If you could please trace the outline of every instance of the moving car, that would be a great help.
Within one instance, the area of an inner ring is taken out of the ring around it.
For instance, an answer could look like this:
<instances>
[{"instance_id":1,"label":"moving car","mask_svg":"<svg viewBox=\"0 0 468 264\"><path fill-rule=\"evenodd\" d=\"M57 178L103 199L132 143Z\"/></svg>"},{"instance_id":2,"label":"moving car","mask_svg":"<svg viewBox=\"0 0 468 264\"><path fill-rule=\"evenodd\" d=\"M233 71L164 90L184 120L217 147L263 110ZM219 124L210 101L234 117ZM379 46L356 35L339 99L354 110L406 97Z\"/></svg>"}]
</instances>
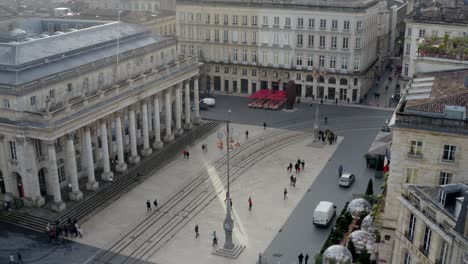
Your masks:
<instances>
[{"instance_id":1,"label":"moving car","mask_svg":"<svg viewBox=\"0 0 468 264\"><path fill-rule=\"evenodd\" d=\"M317 206L314 211L313 216L313 223L315 226L324 227L328 227L336 213L336 206L331 202L325 201L321 201Z\"/></svg>"},{"instance_id":2,"label":"moving car","mask_svg":"<svg viewBox=\"0 0 468 264\"><path fill-rule=\"evenodd\" d=\"M200 100L200 103L203 103L211 107L214 107L215 105L215 99L213 98L204 98Z\"/></svg>"},{"instance_id":3,"label":"moving car","mask_svg":"<svg viewBox=\"0 0 468 264\"><path fill-rule=\"evenodd\" d=\"M339 186L345 187L349 187L354 183L355 179L355 175L353 174L348 173L344 173L339 179Z\"/></svg>"}]
</instances>

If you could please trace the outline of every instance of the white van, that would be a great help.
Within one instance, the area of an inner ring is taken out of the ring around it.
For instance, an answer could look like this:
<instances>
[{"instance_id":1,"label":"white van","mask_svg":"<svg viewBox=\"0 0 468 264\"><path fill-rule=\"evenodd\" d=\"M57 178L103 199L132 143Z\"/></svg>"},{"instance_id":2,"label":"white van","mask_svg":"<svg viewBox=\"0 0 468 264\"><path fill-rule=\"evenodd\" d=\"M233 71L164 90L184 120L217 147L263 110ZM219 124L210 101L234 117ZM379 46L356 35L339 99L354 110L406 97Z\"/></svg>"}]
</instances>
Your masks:
<instances>
[{"instance_id":1,"label":"white van","mask_svg":"<svg viewBox=\"0 0 468 264\"><path fill-rule=\"evenodd\" d=\"M313 216L313 224L316 226L326 227L329 225L336 213L336 206L331 202L325 201L321 201L317 206L314 211Z\"/></svg>"}]
</instances>

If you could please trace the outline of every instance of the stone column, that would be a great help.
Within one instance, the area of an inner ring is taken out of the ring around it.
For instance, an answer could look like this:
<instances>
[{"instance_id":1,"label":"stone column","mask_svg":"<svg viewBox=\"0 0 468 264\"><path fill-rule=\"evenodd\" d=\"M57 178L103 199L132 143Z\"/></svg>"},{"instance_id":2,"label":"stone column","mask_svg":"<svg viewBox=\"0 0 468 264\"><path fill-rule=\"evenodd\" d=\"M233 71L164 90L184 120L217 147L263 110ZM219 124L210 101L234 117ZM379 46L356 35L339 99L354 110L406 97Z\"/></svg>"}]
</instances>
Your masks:
<instances>
[{"instance_id":1,"label":"stone column","mask_svg":"<svg viewBox=\"0 0 468 264\"><path fill-rule=\"evenodd\" d=\"M143 146L142 155L144 156L148 156L152 154L152 150L150 146L149 138L149 134L148 115L148 102L149 101L145 100L142 103L142 126L143 132L142 130L143 138Z\"/></svg>"},{"instance_id":2,"label":"stone column","mask_svg":"<svg viewBox=\"0 0 468 264\"><path fill-rule=\"evenodd\" d=\"M175 106L176 109L175 110L175 135L178 136L182 135L183 133L182 124L181 119L182 121L182 103L181 99L182 95L181 96L182 90L182 83L178 83L176 87Z\"/></svg>"},{"instance_id":3,"label":"stone column","mask_svg":"<svg viewBox=\"0 0 468 264\"><path fill-rule=\"evenodd\" d=\"M29 138L19 139L16 141L19 142L18 147L23 149L19 153L23 157L19 157L20 161L20 166L22 169L23 173L20 173L22 177L23 181L23 185L25 197L24 201L27 206L36 207L40 207L45 204L45 198L41 196L39 182L37 166L37 162L34 148L33 139Z\"/></svg>"},{"instance_id":4,"label":"stone column","mask_svg":"<svg viewBox=\"0 0 468 264\"><path fill-rule=\"evenodd\" d=\"M137 141L136 128L135 113L135 109L132 107L130 107L129 114L129 126L130 138L131 152L131 156L128 161L132 164L137 164L140 160L140 158L137 152Z\"/></svg>"},{"instance_id":5,"label":"stone column","mask_svg":"<svg viewBox=\"0 0 468 264\"><path fill-rule=\"evenodd\" d=\"M99 185L99 184L95 179L94 165L92 149L91 135L91 131L89 126L88 126L84 128L84 142L85 144L84 155L86 163L86 167L87 171L88 181L86 184L86 189L94 191L98 189Z\"/></svg>"},{"instance_id":6,"label":"stone column","mask_svg":"<svg viewBox=\"0 0 468 264\"><path fill-rule=\"evenodd\" d=\"M153 119L154 128L155 142L154 140L153 147L155 149L160 149L163 147L163 143L161 140L161 136L160 117L160 109L159 94L155 95L153 101L154 99L153 111L154 111L153 115L154 121Z\"/></svg>"},{"instance_id":7,"label":"stone column","mask_svg":"<svg viewBox=\"0 0 468 264\"><path fill-rule=\"evenodd\" d=\"M123 141L122 124L122 112L120 111L118 112L117 112L115 117L116 131L117 151L117 155L118 157L116 166L115 170L119 172L123 172L127 170L127 164L125 163L124 156L124 145Z\"/></svg>"},{"instance_id":8,"label":"stone column","mask_svg":"<svg viewBox=\"0 0 468 264\"><path fill-rule=\"evenodd\" d=\"M153 125L153 119L152 115L153 111L152 110L154 106L152 105L153 103L149 97L148 101L147 106L148 104L148 127L149 135L150 139L151 139L154 130Z\"/></svg>"},{"instance_id":9,"label":"stone column","mask_svg":"<svg viewBox=\"0 0 468 264\"><path fill-rule=\"evenodd\" d=\"M185 84L185 93L184 91L185 97L184 96L185 102L185 120L184 129L189 130L192 128L191 117L191 113L190 94L190 82L188 79ZM193 81L196 82L196 80Z\"/></svg>"},{"instance_id":10,"label":"stone column","mask_svg":"<svg viewBox=\"0 0 468 264\"><path fill-rule=\"evenodd\" d=\"M100 124L101 143L102 147L102 152L103 170L102 177L101 175L102 180L107 181L113 181L113 173L110 169L109 149L108 146L107 131L106 122L107 121L103 120Z\"/></svg>"},{"instance_id":11,"label":"stone column","mask_svg":"<svg viewBox=\"0 0 468 264\"><path fill-rule=\"evenodd\" d=\"M66 137L66 153L68 169L68 173L72 187L72 191L69 194L70 201L71 200L77 201L82 199L83 197L83 193L79 190L78 176L76 162L74 143L73 138L73 134L68 134Z\"/></svg>"},{"instance_id":12,"label":"stone column","mask_svg":"<svg viewBox=\"0 0 468 264\"><path fill-rule=\"evenodd\" d=\"M167 142L171 142L174 140L174 136L172 133L171 125L172 117L172 103L171 88L168 88L165 93L165 112L166 132L166 136L165 134L164 141Z\"/></svg>"},{"instance_id":13,"label":"stone column","mask_svg":"<svg viewBox=\"0 0 468 264\"><path fill-rule=\"evenodd\" d=\"M60 183L59 183L57 163L55 145L55 141L47 141L48 153L48 161L49 165L48 172L48 181L50 182L53 192L54 201L51 206L51 210L58 212L62 211L66 208L66 204L62 201L61 194Z\"/></svg>"},{"instance_id":14,"label":"stone column","mask_svg":"<svg viewBox=\"0 0 468 264\"><path fill-rule=\"evenodd\" d=\"M193 121L195 124L199 124L201 120L200 116L199 101L199 78L197 75L194 79L194 93L193 91L194 97L194 114Z\"/></svg>"}]
</instances>

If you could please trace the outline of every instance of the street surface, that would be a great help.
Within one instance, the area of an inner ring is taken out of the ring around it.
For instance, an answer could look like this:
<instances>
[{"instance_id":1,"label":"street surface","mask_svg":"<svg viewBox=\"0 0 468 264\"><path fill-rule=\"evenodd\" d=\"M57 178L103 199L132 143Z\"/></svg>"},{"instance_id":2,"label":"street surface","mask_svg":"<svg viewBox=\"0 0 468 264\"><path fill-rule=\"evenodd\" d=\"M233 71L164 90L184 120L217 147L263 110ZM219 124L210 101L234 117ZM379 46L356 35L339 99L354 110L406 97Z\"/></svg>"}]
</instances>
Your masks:
<instances>
[{"instance_id":1,"label":"street surface","mask_svg":"<svg viewBox=\"0 0 468 264\"><path fill-rule=\"evenodd\" d=\"M0 263L6 262L9 255L21 251L25 262L45 264L64 263L133 263L138 259L167 264L191 261L195 263L252 263L257 254L264 251L264 258L272 263L297 263L297 255L301 252L314 256L320 249L331 230L314 228L311 218L313 210L319 201L326 200L336 203L339 211L354 193L363 193L370 178L374 179L374 192L378 194L382 180L373 177L373 171L367 169L363 157L378 131L392 112L367 107L320 105L321 130L329 129L339 136L338 144L320 149L306 146L311 139L315 108L305 103L300 104L294 112L247 109L248 98L216 96L216 108L201 112L204 118L223 120L227 119L227 109L233 110L230 117L234 127L234 138L240 142L239 155L232 160L233 194L237 234L234 238L236 242L247 246L237 261L211 255L210 233L216 229L220 247L224 240L222 226L225 171L224 153L215 148L222 129L201 142L188 147L191 153L190 161L181 157L83 224L85 237L61 246L49 246L45 237L22 230L0 227ZM306 159L306 171L298 177L298 186L294 189L289 186L285 168L288 161L292 162L298 158ZM355 173L358 179L350 189L338 188L338 167L342 163L345 172ZM144 200L158 198L162 210L155 212L145 212ZM201 236L198 241L193 238L194 223L200 224ZM252 196L254 201L254 212L246 210L248 196ZM283 202L282 191L287 186L290 198ZM208 145L209 151L202 154L200 146L203 142ZM249 130L250 141L245 141L244 130ZM267 130L263 132L263 122L267 123ZM328 125L323 122L324 116L328 117ZM194 262L194 256L202 261Z\"/></svg>"}]
</instances>

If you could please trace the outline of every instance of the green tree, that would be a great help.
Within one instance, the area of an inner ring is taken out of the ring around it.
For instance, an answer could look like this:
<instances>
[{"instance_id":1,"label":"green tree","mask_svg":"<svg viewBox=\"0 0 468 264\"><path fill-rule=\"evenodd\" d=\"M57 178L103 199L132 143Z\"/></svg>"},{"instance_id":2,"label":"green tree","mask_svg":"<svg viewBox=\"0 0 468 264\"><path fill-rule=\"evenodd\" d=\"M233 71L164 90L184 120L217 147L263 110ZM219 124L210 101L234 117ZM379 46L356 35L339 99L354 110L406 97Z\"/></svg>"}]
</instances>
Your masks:
<instances>
[{"instance_id":1,"label":"green tree","mask_svg":"<svg viewBox=\"0 0 468 264\"><path fill-rule=\"evenodd\" d=\"M371 178L368 183L367 188L365 194L369 196L372 196L374 194L373 189L373 182Z\"/></svg>"},{"instance_id":2,"label":"green tree","mask_svg":"<svg viewBox=\"0 0 468 264\"><path fill-rule=\"evenodd\" d=\"M347 247L351 254L352 254L353 260L356 260L357 253L356 250L354 243L351 238L348 239Z\"/></svg>"},{"instance_id":3,"label":"green tree","mask_svg":"<svg viewBox=\"0 0 468 264\"><path fill-rule=\"evenodd\" d=\"M370 255L366 249L365 247L359 255L356 261L357 263L364 264L371 264Z\"/></svg>"},{"instance_id":4,"label":"green tree","mask_svg":"<svg viewBox=\"0 0 468 264\"><path fill-rule=\"evenodd\" d=\"M314 260L315 264L322 264L323 262L323 258L322 254L318 253L320 254L317 254L315 255Z\"/></svg>"}]
</instances>

